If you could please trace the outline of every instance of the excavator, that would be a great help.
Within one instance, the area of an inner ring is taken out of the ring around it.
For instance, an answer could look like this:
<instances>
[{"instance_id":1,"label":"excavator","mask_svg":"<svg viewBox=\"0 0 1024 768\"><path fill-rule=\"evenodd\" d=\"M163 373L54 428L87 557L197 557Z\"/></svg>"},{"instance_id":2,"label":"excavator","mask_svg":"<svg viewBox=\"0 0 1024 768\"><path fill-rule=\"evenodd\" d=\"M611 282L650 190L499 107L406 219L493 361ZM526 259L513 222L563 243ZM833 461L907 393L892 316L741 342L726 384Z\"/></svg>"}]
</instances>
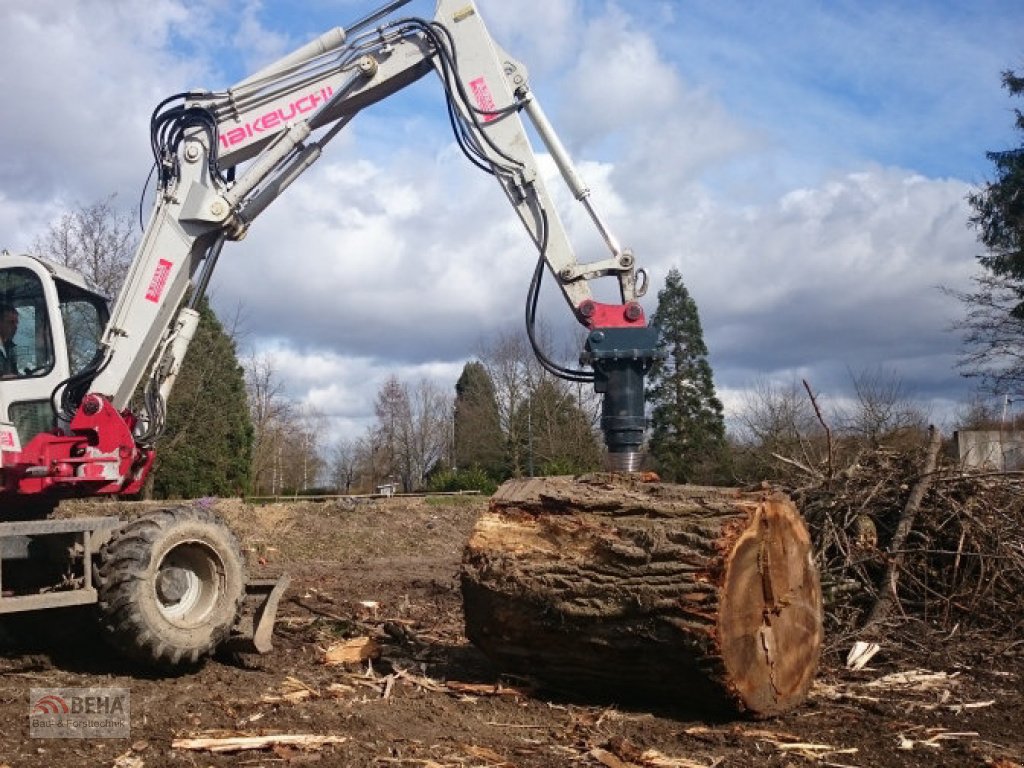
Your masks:
<instances>
[{"instance_id":1,"label":"excavator","mask_svg":"<svg viewBox=\"0 0 1024 768\"><path fill-rule=\"evenodd\" d=\"M170 395L200 318L198 310L226 242L242 240L257 217L321 157L326 147L359 113L432 72L438 76L456 142L471 164L495 178L539 253L524 300L526 332L542 366L557 376L591 385L603 396L601 422L609 470L633 473L640 465L645 425L644 378L657 357L657 334L639 303L649 280L610 230L530 86L527 68L494 42L472 0L438 0L433 20L399 15L409 0L393 0L346 27L337 27L223 91L182 91L159 102L150 120L155 203L113 308L78 273L34 255L0 254L0 615L75 605L95 605L104 633L119 651L146 663L166 669L194 664L227 642L269 651L274 617L286 580L248 580L238 542L220 520L197 505L165 509L126 521L116 517L57 518L51 513L62 499L139 494L153 465ZM549 273L587 336L577 368L559 364L541 349L535 329L539 290ZM584 207L608 251L589 261L579 261L543 180L526 124L544 146L576 201ZM591 283L604 277L617 282L619 303L595 301Z\"/></svg>"}]
</instances>

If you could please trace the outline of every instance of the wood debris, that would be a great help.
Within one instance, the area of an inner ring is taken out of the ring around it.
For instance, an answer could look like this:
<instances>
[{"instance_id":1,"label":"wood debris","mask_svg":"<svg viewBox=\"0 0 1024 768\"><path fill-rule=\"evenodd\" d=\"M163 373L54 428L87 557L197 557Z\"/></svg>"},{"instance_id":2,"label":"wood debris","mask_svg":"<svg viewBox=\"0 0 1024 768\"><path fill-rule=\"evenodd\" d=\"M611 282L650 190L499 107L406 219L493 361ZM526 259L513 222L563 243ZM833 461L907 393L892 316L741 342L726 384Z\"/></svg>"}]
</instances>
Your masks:
<instances>
[{"instance_id":1,"label":"wood debris","mask_svg":"<svg viewBox=\"0 0 1024 768\"><path fill-rule=\"evenodd\" d=\"M891 673L872 680L841 683L830 683L823 681L816 681L813 694L829 700L842 700L877 704L886 703L897 704L893 696L898 696L898 706L910 710L936 711L940 709L960 714L966 711L994 706L998 700L992 699L972 702L954 701L954 693L961 684L960 673L933 672L920 668L906 671Z\"/></svg>"},{"instance_id":2,"label":"wood debris","mask_svg":"<svg viewBox=\"0 0 1024 768\"><path fill-rule=\"evenodd\" d=\"M841 755L849 755L858 753L858 748L838 747L834 745L804 741L798 736L792 733L755 728L733 728L732 732L738 735L759 740L769 743L779 751L788 754L792 754L809 760L821 762L826 758Z\"/></svg>"},{"instance_id":3,"label":"wood debris","mask_svg":"<svg viewBox=\"0 0 1024 768\"><path fill-rule=\"evenodd\" d=\"M381 650L379 644L371 638L366 636L340 641L329 646L323 651L322 664L333 665L358 664L371 659L376 659L380 657Z\"/></svg>"},{"instance_id":4,"label":"wood debris","mask_svg":"<svg viewBox=\"0 0 1024 768\"><path fill-rule=\"evenodd\" d=\"M959 673L934 672L921 669L914 669L909 671L892 673L863 684L868 688L881 688L889 690L893 689L919 691L927 691L959 685Z\"/></svg>"},{"instance_id":5,"label":"wood debris","mask_svg":"<svg viewBox=\"0 0 1024 768\"><path fill-rule=\"evenodd\" d=\"M295 703L309 699L320 697L320 692L293 676L287 676L284 681L279 692L262 696L260 700L263 703Z\"/></svg>"},{"instance_id":6,"label":"wood debris","mask_svg":"<svg viewBox=\"0 0 1024 768\"><path fill-rule=\"evenodd\" d=\"M142 757L136 754L133 750L129 750L116 758L113 764L112 768L144 768L145 763Z\"/></svg>"},{"instance_id":7,"label":"wood debris","mask_svg":"<svg viewBox=\"0 0 1024 768\"><path fill-rule=\"evenodd\" d=\"M530 693L524 689L504 685L499 682L493 683L474 683L455 681L447 681L444 686L451 692L466 696L510 696L518 698L526 698Z\"/></svg>"},{"instance_id":8,"label":"wood debris","mask_svg":"<svg viewBox=\"0 0 1024 768\"><path fill-rule=\"evenodd\" d=\"M1024 473L969 471L939 454L933 468L929 460L934 443L926 448L924 444L894 448L879 447L838 457L838 465L823 478L818 471L793 478L794 484L810 481L791 494L807 521L821 569L828 619L838 636L861 633L874 616L873 634L885 633L890 638L910 619L922 617L942 631L958 630L962 635L976 629L1015 633L1017 619L1024 610L1024 551L1020 536L1020 516L1024 491Z\"/></svg>"},{"instance_id":9,"label":"wood debris","mask_svg":"<svg viewBox=\"0 0 1024 768\"><path fill-rule=\"evenodd\" d=\"M463 748L469 756L486 762L492 768L514 768L513 764L506 761L503 757L493 750L488 748L472 745L463 745Z\"/></svg>"},{"instance_id":10,"label":"wood debris","mask_svg":"<svg viewBox=\"0 0 1024 768\"><path fill-rule=\"evenodd\" d=\"M341 744L347 741L348 737L310 734L271 734L273 735L251 736L238 735L223 737L201 737L173 739L171 748L195 751L207 751L215 753L230 753L242 751L269 749L276 746L292 746L307 749L317 749L329 744Z\"/></svg>"},{"instance_id":11,"label":"wood debris","mask_svg":"<svg viewBox=\"0 0 1024 768\"><path fill-rule=\"evenodd\" d=\"M408 682L418 688L433 692L443 692L447 689L444 684L425 676L416 675L405 670L397 668L394 677Z\"/></svg>"},{"instance_id":12,"label":"wood debris","mask_svg":"<svg viewBox=\"0 0 1024 768\"><path fill-rule=\"evenodd\" d=\"M637 745L622 737L612 737L605 746L608 748L593 747L587 755L608 768L713 768L721 763L724 758L714 758L709 762L700 762L685 758L668 756L654 749L641 750Z\"/></svg>"},{"instance_id":13,"label":"wood debris","mask_svg":"<svg viewBox=\"0 0 1024 768\"><path fill-rule=\"evenodd\" d=\"M846 667L851 670L858 671L864 668L867 664L881 649L880 645L863 641L856 641L848 654L846 661Z\"/></svg>"},{"instance_id":14,"label":"wood debris","mask_svg":"<svg viewBox=\"0 0 1024 768\"><path fill-rule=\"evenodd\" d=\"M637 758L638 762L623 760L612 752L601 748L592 748L588 754L595 760L608 768L713 768L722 762L722 758L716 758L709 762L697 762L684 758L670 757L652 749L643 751Z\"/></svg>"},{"instance_id":15,"label":"wood debris","mask_svg":"<svg viewBox=\"0 0 1024 768\"><path fill-rule=\"evenodd\" d=\"M978 738L980 733L974 732L953 732L942 729L930 729L937 731L934 735L926 739L913 740L901 734L898 736L899 744L898 748L902 750L912 750L918 746L936 749L942 748L941 742L950 740L970 738Z\"/></svg>"},{"instance_id":16,"label":"wood debris","mask_svg":"<svg viewBox=\"0 0 1024 768\"><path fill-rule=\"evenodd\" d=\"M858 748L843 748L832 745L807 742L797 742L795 743L774 743L773 746L780 751L790 754L795 754L810 760L822 760L840 755L850 755L858 753Z\"/></svg>"}]
</instances>

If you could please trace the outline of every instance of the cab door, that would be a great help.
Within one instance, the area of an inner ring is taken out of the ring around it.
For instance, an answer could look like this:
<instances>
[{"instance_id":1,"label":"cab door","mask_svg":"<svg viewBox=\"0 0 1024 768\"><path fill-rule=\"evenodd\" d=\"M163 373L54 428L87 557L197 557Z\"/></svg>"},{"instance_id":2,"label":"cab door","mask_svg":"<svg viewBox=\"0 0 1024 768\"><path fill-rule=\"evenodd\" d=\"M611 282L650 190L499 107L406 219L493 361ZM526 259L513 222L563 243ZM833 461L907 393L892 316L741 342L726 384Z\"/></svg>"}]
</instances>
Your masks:
<instances>
[{"instance_id":1,"label":"cab door","mask_svg":"<svg viewBox=\"0 0 1024 768\"><path fill-rule=\"evenodd\" d=\"M50 398L54 390L69 377L70 372L57 288L53 274L38 260L25 256L12 256L5 254L0 260L0 312L5 314L7 321L0 324L0 344L4 345L4 364L0 378L0 451L19 451L37 434L53 430L56 425L56 415ZM2 338L14 325L15 330L8 338Z\"/></svg>"}]
</instances>

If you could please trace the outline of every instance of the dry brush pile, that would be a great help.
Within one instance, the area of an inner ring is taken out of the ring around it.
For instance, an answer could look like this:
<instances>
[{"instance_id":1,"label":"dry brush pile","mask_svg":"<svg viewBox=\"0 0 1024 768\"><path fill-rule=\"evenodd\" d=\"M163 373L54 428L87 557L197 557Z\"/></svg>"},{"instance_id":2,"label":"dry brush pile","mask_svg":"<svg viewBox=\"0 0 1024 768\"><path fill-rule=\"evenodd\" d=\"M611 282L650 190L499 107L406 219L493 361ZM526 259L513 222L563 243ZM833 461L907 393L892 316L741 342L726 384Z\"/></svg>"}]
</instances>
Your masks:
<instances>
[{"instance_id":1,"label":"dry brush pile","mask_svg":"<svg viewBox=\"0 0 1024 768\"><path fill-rule=\"evenodd\" d=\"M963 470L951 457L939 453L931 470L924 446L909 450L875 449L861 453L843 469L792 492L812 531L821 570L828 628L833 636L841 638L864 632L865 628L914 618L944 632L960 627L1014 635L1024 628L1024 473L1001 473Z\"/></svg>"}]
</instances>

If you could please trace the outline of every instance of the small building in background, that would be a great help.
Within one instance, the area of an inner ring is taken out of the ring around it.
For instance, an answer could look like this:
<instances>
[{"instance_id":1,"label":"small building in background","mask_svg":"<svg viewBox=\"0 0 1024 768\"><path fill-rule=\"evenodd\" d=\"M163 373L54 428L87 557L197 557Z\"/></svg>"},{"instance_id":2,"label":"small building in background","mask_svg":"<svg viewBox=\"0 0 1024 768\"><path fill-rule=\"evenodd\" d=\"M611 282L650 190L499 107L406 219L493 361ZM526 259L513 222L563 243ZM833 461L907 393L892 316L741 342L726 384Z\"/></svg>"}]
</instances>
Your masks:
<instances>
[{"instance_id":1,"label":"small building in background","mask_svg":"<svg viewBox=\"0 0 1024 768\"><path fill-rule=\"evenodd\" d=\"M988 469L996 471L1011 471L1024 469L1024 431L1010 430L963 430L954 434L960 462L963 468L980 469Z\"/></svg>"},{"instance_id":2,"label":"small building in background","mask_svg":"<svg viewBox=\"0 0 1024 768\"><path fill-rule=\"evenodd\" d=\"M396 483L385 483L376 486L376 492L378 495L382 495L386 497L392 497L396 492L398 487Z\"/></svg>"}]
</instances>

